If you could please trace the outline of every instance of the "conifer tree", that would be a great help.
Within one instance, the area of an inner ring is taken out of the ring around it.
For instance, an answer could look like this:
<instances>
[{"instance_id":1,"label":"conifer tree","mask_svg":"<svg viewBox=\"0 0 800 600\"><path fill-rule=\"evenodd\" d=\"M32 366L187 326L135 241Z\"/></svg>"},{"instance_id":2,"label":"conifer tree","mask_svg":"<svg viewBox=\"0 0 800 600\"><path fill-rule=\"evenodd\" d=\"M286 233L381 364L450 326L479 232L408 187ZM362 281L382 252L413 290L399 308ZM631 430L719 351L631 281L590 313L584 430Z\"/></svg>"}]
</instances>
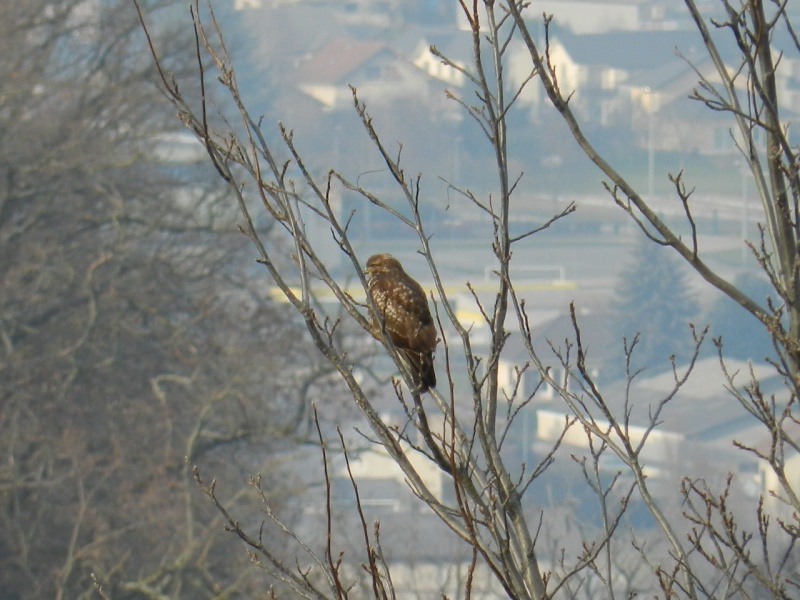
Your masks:
<instances>
[{"instance_id":1,"label":"conifer tree","mask_svg":"<svg viewBox=\"0 0 800 600\"><path fill-rule=\"evenodd\" d=\"M625 375L625 349L631 350L630 371L634 372L645 368L650 375L671 368L670 357L674 356L677 364L690 354L692 347L689 325L698 313L698 305L692 294L687 274L682 265L668 250L641 235L634 248L633 260L621 273L611 307L610 332L614 340L620 340L611 348L604 372L607 378L618 378Z\"/></svg>"},{"instance_id":2,"label":"conifer tree","mask_svg":"<svg viewBox=\"0 0 800 600\"><path fill-rule=\"evenodd\" d=\"M775 359L775 351L771 337L760 322L737 303L725 296L720 296L711 306L705 321L710 324L712 336L721 340L726 357L761 362L768 358ZM734 284L751 298L766 306L768 296L775 294L766 279L751 272L743 272L736 277Z\"/></svg>"}]
</instances>

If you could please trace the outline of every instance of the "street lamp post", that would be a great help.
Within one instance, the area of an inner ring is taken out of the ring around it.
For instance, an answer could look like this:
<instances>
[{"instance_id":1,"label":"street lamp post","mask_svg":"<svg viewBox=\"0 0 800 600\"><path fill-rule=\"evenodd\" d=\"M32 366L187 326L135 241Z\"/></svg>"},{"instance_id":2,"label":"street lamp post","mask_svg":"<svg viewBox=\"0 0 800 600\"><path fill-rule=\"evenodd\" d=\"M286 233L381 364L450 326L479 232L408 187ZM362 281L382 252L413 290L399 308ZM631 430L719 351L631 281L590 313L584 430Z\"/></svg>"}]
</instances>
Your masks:
<instances>
[{"instance_id":1,"label":"street lamp post","mask_svg":"<svg viewBox=\"0 0 800 600\"><path fill-rule=\"evenodd\" d=\"M643 88L646 95L645 107L647 113L648 135L648 199L651 203L654 198L655 162L654 136L653 105L650 86Z\"/></svg>"},{"instance_id":2,"label":"street lamp post","mask_svg":"<svg viewBox=\"0 0 800 600\"><path fill-rule=\"evenodd\" d=\"M741 236L743 241L741 251L741 265L743 269L746 265L748 254L748 248L746 243L748 238L748 231L749 227L748 218L748 163L743 157L740 162L741 188L742 215L741 218Z\"/></svg>"}]
</instances>

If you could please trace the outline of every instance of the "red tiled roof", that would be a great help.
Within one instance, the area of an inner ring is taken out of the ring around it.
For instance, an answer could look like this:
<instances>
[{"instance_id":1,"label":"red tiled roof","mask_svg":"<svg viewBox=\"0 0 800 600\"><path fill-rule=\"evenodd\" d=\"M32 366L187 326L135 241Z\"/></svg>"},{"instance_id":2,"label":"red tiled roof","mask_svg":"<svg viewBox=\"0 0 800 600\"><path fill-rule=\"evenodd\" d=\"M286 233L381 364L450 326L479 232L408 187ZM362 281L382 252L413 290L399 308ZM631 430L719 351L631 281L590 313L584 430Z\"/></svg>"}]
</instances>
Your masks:
<instances>
[{"instance_id":1,"label":"red tiled roof","mask_svg":"<svg viewBox=\"0 0 800 600\"><path fill-rule=\"evenodd\" d=\"M344 38L337 38L332 40L299 67L298 79L305 82L322 83L332 83L340 81L357 68L386 47L382 42L366 41Z\"/></svg>"}]
</instances>

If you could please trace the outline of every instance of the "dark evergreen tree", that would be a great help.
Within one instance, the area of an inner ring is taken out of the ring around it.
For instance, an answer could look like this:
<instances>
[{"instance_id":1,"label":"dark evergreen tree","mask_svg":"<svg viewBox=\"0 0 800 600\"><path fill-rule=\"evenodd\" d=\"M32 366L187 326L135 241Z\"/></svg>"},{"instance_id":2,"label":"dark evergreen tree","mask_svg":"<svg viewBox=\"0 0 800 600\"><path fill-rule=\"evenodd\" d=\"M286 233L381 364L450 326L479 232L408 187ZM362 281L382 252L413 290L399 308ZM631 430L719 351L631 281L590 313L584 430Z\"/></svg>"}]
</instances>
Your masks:
<instances>
[{"instance_id":1,"label":"dark evergreen tree","mask_svg":"<svg viewBox=\"0 0 800 600\"><path fill-rule=\"evenodd\" d=\"M646 369L650 375L671 368L670 357L674 356L677 363L687 358L693 347L689 325L698 314L698 305L692 295L686 271L676 257L666 249L641 236L634 248L634 259L621 274L610 310L609 328L612 338L618 341L610 350L604 373L607 378L617 378L625 375L625 345L629 348L638 335L638 340L631 355L630 371ZM624 336L626 344L621 343Z\"/></svg>"}]
</instances>

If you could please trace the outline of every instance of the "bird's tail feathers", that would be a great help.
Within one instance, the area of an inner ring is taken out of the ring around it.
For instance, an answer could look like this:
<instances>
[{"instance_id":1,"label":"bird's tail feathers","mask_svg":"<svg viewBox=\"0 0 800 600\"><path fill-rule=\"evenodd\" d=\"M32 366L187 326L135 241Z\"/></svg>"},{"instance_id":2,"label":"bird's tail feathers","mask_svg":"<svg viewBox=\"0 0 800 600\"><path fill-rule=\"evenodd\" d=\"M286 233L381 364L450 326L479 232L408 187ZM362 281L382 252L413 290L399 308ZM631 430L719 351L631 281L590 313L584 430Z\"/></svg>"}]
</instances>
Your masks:
<instances>
[{"instance_id":1,"label":"bird's tail feathers","mask_svg":"<svg viewBox=\"0 0 800 600\"><path fill-rule=\"evenodd\" d=\"M417 392L422 393L427 391L431 388L436 386L436 378L432 353L423 353L409 350L405 350L400 353L406 359L413 377Z\"/></svg>"}]
</instances>

